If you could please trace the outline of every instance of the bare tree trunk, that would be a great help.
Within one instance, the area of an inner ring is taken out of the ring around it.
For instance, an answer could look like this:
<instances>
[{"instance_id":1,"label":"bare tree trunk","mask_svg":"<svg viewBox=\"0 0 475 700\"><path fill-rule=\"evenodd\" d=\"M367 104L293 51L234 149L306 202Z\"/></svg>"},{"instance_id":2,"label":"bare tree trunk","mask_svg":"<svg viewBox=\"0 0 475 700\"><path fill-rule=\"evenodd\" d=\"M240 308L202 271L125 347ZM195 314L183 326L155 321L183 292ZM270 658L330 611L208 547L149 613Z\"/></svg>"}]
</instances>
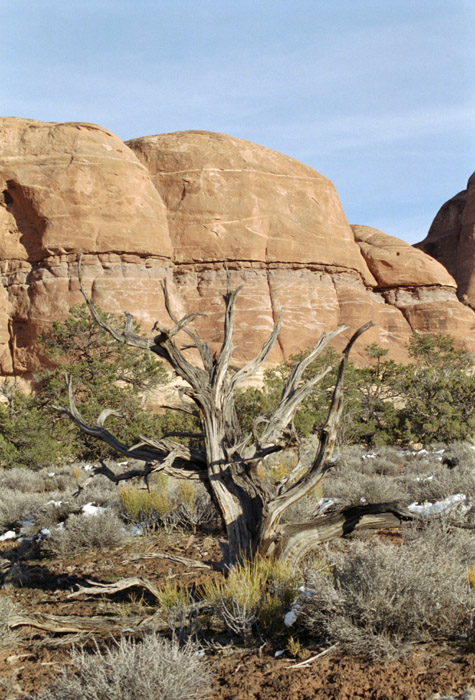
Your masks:
<instances>
[{"instance_id":1,"label":"bare tree trunk","mask_svg":"<svg viewBox=\"0 0 475 700\"><path fill-rule=\"evenodd\" d=\"M302 381L304 371L334 337L349 329L343 325L331 332L322 335L308 355L294 366L284 385L280 401L273 415L268 419L259 418L251 434L243 435L235 407L234 394L238 385L253 375L266 361L279 333L281 318L276 322L270 336L257 355L239 371L232 371L229 366L232 355L235 305L241 287L232 290L229 273L225 305L224 336L221 348L215 355L189 326L197 314L178 319L172 310L166 284L163 290L167 311L174 325L170 330L155 323L156 336L151 340L133 333L131 316L127 315L123 331L119 331L108 324L84 290L79 263L81 289L94 321L119 342L136 347L166 359L176 373L186 384L183 392L191 401L201 422L204 440L203 449L191 449L173 440L142 437L138 445L128 447L115 438L103 425L112 411L103 410L94 427L86 423L75 405L73 391L70 385L70 407L58 409L69 415L81 429L105 441L121 454L145 461L144 471L134 471L134 476L140 475L146 479L155 471L163 471L180 478L198 478L204 483L217 504L226 527L228 552L227 561L232 563L259 553L272 557L288 550L281 544L288 534L278 526L283 513L316 486L325 474L326 464L333 451L343 407L343 377L350 350L358 338L373 324L368 323L353 334L343 353L326 423L320 434L320 444L313 462L309 465L298 464L296 469L276 485L271 485L263 466L264 457L295 444L295 431L290 429L296 410L330 368L308 381ZM199 353L202 365L192 364L177 343L179 336L187 336L187 348L194 347ZM95 470L117 481L128 478L130 473L115 476L104 466Z\"/></svg>"}]
</instances>

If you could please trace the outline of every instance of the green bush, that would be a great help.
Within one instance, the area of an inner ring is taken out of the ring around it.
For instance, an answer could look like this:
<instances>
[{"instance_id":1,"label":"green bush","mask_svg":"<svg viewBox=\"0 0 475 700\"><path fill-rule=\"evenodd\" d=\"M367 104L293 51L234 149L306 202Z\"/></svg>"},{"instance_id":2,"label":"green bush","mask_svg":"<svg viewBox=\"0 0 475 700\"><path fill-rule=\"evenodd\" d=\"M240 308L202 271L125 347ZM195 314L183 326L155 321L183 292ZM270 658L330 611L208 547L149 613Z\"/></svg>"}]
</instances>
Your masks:
<instances>
[{"instance_id":1,"label":"green bush","mask_svg":"<svg viewBox=\"0 0 475 700\"><path fill-rule=\"evenodd\" d=\"M42 410L34 396L27 396L18 390L9 395L6 403L0 404L0 466L8 468L22 467L35 468L50 465L68 456L69 450L67 442L63 439L66 432L56 421L52 423L46 412Z\"/></svg>"},{"instance_id":2,"label":"green bush","mask_svg":"<svg viewBox=\"0 0 475 700\"><path fill-rule=\"evenodd\" d=\"M449 442L472 439L475 433L475 377L473 371L473 358L468 352L455 348L454 341L450 336L440 335L436 337L414 333L408 345L409 353L415 363L406 367L403 384L404 394L404 404L400 412L400 423L401 441L406 442L414 441L427 443L438 442Z\"/></svg>"},{"instance_id":3,"label":"green bush","mask_svg":"<svg viewBox=\"0 0 475 700\"><path fill-rule=\"evenodd\" d=\"M38 375L37 400L54 423L60 420L52 405L68 406L68 394L64 376L70 377L78 407L86 421L94 423L103 408L112 408L122 415L108 419L109 428L125 443L134 444L140 434L158 434L163 418L143 410L142 392L148 391L167 381L168 375L162 363L150 356L117 342L94 322L85 305L72 307L66 321L53 323L51 332L41 337L45 352L55 367ZM112 451L107 445L82 433L69 420L65 419L60 422L68 432L75 458L93 460L112 456ZM111 314L103 314L110 325L120 328L122 324ZM134 331L139 332L139 327L135 324Z\"/></svg>"},{"instance_id":4,"label":"green bush","mask_svg":"<svg viewBox=\"0 0 475 700\"><path fill-rule=\"evenodd\" d=\"M338 436L340 444L361 444L372 447L400 444L446 442L471 439L475 434L475 379L472 355L455 347L454 341L449 335L430 336L414 333L408 344L412 364L400 364L385 358L388 351L373 343L366 348L368 366L360 368L348 361L344 384L344 409ZM320 372L325 366L330 365L332 370L301 405L295 416L294 426L301 437L306 437L322 428L327 417L329 399L333 388L339 361L338 354L330 348L307 368L304 378L308 379ZM249 388L237 394L238 415L247 429L259 418L269 417L276 408L284 381L291 370L293 362L301 358L301 354L265 373L263 388Z\"/></svg>"}]
</instances>

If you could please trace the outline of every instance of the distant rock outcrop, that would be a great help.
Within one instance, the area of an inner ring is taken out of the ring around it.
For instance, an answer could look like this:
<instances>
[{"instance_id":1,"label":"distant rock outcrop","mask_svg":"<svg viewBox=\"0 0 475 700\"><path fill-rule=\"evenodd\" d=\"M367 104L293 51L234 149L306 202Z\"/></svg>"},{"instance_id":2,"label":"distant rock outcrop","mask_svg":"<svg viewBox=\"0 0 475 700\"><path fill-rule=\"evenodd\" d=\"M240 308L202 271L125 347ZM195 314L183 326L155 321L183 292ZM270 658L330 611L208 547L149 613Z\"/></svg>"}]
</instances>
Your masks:
<instances>
[{"instance_id":1,"label":"distant rock outcrop","mask_svg":"<svg viewBox=\"0 0 475 700\"><path fill-rule=\"evenodd\" d=\"M459 299L475 309L475 172L467 182L467 188L454 196L443 205L436 216L425 239L420 243L416 247L435 258L444 265L457 282Z\"/></svg>"},{"instance_id":2,"label":"distant rock outcrop","mask_svg":"<svg viewBox=\"0 0 475 700\"><path fill-rule=\"evenodd\" d=\"M344 322L353 328L371 319L378 325L365 336L365 344L377 340L390 349L392 358L405 359L405 344L413 330L450 333L475 349L475 313L456 298L456 282L440 263L401 241L364 226L349 226L332 182L310 168L286 156L248 142L220 134L193 131L139 138L125 144L102 127L79 123L54 124L7 117L0 124L0 375L27 375L44 362L37 337L53 320L65 317L71 305L82 301L77 280L77 256L82 252L85 283L96 303L108 311L130 311L148 330L156 319L165 317L159 281L166 279L178 314L196 310L208 314L195 322L202 335L217 345L220 339L226 269L230 270L233 284L245 283L239 299L236 323L236 362L249 358L266 338L278 314L284 308L284 325L271 359L275 362L309 346L320 333Z\"/></svg>"}]
</instances>

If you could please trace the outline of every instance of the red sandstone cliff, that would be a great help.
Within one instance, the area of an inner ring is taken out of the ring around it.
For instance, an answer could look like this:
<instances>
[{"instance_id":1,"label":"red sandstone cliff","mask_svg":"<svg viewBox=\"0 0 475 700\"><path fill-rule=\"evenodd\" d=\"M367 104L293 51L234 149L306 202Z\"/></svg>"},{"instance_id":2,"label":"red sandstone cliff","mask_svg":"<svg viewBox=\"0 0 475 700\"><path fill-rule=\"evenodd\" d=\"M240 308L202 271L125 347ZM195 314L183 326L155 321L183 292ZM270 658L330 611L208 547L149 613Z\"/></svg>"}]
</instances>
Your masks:
<instances>
[{"instance_id":1,"label":"red sandstone cliff","mask_svg":"<svg viewBox=\"0 0 475 700\"><path fill-rule=\"evenodd\" d=\"M442 263L456 280L458 287L458 298L475 309L475 173L473 173L467 184L467 188L457 194L443 205L437 214L425 239L420 243L416 247L432 256Z\"/></svg>"},{"instance_id":2,"label":"red sandstone cliff","mask_svg":"<svg viewBox=\"0 0 475 700\"><path fill-rule=\"evenodd\" d=\"M390 348L393 358L405 358L404 344L413 330L450 333L474 349L475 312L457 299L455 281L440 263L401 241L364 226L349 226L332 183L310 168L290 158L257 145L220 134L204 132L182 132L136 139L126 144L99 126L72 123L59 124L0 118L0 374L29 374L42 360L36 337L56 318L65 317L71 305L81 301L77 280L77 254L83 253L84 278L95 302L110 311L130 310L147 328L164 314L159 282L166 277L178 312L203 311L209 315L197 323L204 337L218 343L226 265L231 271L234 284L246 283L238 304L236 339L238 361L250 356L264 340L282 307L285 313L282 331L272 359L276 361L308 346L323 331L343 322L355 327L370 319L378 325L367 335L365 344L375 340Z\"/></svg>"}]
</instances>

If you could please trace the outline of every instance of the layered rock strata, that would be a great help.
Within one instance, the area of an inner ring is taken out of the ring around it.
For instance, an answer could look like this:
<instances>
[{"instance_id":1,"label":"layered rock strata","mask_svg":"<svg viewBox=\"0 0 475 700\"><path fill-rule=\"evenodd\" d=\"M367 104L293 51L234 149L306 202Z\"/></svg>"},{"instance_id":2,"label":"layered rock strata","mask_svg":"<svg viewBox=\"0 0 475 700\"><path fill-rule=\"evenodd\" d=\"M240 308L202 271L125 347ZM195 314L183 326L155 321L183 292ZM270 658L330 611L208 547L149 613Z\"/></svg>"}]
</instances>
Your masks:
<instances>
[{"instance_id":1,"label":"layered rock strata","mask_svg":"<svg viewBox=\"0 0 475 700\"><path fill-rule=\"evenodd\" d=\"M364 345L376 339L391 350L393 358L405 359L405 344L413 330L450 333L473 346L474 311L456 299L456 283L441 264L410 246L373 229L348 224L333 184L309 167L260 146L220 134L204 132L182 132L136 139L126 144L99 126L79 123L56 124L17 119L1 119L0 132L0 374L28 376L45 361L37 337L56 319L65 318L71 305L80 301L77 272L78 255L83 254L84 281L95 302L108 311L129 311L149 330L156 319L166 319L160 282L166 279L177 315L197 311L208 314L195 322L201 334L215 346L219 346L227 268L234 285L243 283L236 316L236 363L251 358L266 338L281 310L285 311L282 330L270 361L275 362L311 345L320 333L344 322L353 328L371 319L377 324L357 350L362 357Z\"/></svg>"}]
</instances>

